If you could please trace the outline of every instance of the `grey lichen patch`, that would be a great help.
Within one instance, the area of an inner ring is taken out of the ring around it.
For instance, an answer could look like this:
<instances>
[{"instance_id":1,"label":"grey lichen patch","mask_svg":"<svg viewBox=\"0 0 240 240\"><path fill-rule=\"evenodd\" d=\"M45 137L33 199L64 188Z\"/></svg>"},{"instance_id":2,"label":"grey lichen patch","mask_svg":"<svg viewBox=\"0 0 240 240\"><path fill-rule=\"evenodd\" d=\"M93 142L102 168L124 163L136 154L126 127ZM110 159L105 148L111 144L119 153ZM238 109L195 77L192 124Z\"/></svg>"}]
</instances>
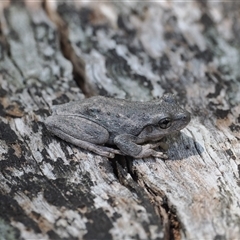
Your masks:
<instances>
[{"instance_id":1,"label":"grey lichen patch","mask_svg":"<svg viewBox=\"0 0 240 240\"><path fill-rule=\"evenodd\" d=\"M32 19L24 6L18 5L13 5L5 11L5 17L10 29L10 33L15 33L14 35L10 34L8 36L9 50L11 58L10 57L8 65L13 61L13 65L19 70L22 76L17 80L24 84L31 84L39 79L40 81L48 83L54 81L58 77L66 77L71 78L71 74L72 70L71 65L62 55L59 50L60 48L58 41L56 30L44 17L44 15L39 11L32 15ZM31 52L31 57L29 57L29 52Z\"/></svg>"},{"instance_id":2,"label":"grey lichen patch","mask_svg":"<svg viewBox=\"0 0 240 240\"><path fill-rule=\"evenodd\" d=\"M14 228L9 224L2 219L0 219L0 234L1 232L0 240L14 240L19 239L20 235L20 233L18 229Z\"/></svg>"},{"instance_id":3,"label":"grey lichen patch","mask_svg":"<svg viewBox=\"0 0 240 240\"><path fill-rule=\"evenodd\" d=\"M0 194L0 206L2 210L0 214L1 219L5 219L4 220L9 222L10 221L21 222L24 226L29 228L33 230L36 233L40 233L40 229L37 223L26 214L24 210L15 199L14 200L11 196L7 196L3 194Z\"/></svg>"}]
</instances>

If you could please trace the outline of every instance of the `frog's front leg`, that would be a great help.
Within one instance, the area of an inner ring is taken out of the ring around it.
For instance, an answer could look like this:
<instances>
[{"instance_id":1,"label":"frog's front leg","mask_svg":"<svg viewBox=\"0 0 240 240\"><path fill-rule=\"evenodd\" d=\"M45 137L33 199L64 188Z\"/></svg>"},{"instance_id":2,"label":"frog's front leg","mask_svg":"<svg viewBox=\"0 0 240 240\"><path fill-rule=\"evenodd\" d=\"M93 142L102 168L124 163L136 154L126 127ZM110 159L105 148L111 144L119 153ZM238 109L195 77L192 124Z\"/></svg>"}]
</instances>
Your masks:
<instances>
[{"instance_id":1,"label":"frog's front leg","mask_svg":"<svg viewBox=\"0 0 240 240\"><path fill-rule=\"evenodd\" d=\"M151 144L142 145L138 145L138 138L135 136L127 134L123 134L115 137L114 142L121 151L122 152L126 155L129 155L135 158L142 158L151 156L166 159L168 158L167 154L153 150L155 148L162 145L162 142L155 143Z\"/></svg>"},{"instance_id":2,"label":"frog's front leg","mask_svg":"<svg viewBox=\"0 0 240 240\"><path fill-rule=\"evenodd\" d=\"M88 150L105 157L113 158L115 154L122 154L120 151L100 145L104 145L109 139L109 134L107 130L98 124L84 118L77 116L71 116L53 115L46 119L45 123L50 132L64 140L84 149Z\"/></svg>"}]
</instances>

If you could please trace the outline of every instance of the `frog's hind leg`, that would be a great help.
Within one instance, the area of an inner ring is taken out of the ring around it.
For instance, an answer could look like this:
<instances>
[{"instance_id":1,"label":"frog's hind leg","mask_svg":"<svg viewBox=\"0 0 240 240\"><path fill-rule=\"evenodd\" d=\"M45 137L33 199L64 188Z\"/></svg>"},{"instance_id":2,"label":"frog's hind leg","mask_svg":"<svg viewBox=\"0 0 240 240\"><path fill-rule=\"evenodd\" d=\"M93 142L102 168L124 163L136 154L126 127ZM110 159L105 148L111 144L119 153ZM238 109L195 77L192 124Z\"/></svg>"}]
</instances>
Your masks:
<instances>
[{"instance_id":1,"label":"frog's hind leg","mask_svg":"<svg viewBox=\"0 0 240 240\"><path fill-rule=\"evenodd\" d=\"M79 147L93 152L104 157L113 158L115 154L123 154L121 151L103 146L102 145L106 143L109 138L109 134L107 130L98 124L86 119L75 116L56 116L58 117L52 116L47 119L45 123L48 129L54 134L62 139L75 145Z\"/></svg>"},{"instance_id":2,"label":"frog's hind leg","mask_svg":"<svg viewBox=\"0 0 240 240\"><path fill-rule=\"evenodd\" d=\"M72 137L68 135L66 135L62 132L61 134L60 132L57 134L56 135L62 139L75 145L86 150L90 151L102 156L109 158L113 158L115 155L116 154L123 154L118 150L114 149L99 145L91 144L93 143L88 142L78 139Z\"/></svg>"}]
</instances>

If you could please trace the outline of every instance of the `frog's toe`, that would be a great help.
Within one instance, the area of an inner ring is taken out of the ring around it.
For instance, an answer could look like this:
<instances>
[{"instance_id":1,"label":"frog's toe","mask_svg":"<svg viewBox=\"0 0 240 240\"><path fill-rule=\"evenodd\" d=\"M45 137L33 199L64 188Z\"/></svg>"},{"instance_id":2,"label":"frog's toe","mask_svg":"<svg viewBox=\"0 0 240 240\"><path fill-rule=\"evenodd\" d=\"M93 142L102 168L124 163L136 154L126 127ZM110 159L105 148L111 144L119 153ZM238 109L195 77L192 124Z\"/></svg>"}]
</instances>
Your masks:
<instances>
[{"instance_id":1,"label":"frog's toe","mask_svg":"<svg viewBox=\"0 0 240 240\"><path fill-rule=\"evenodd\" d=\"M116 157L115 156L115 154L110 152L102 151L100 152L97 153L97 154L103 157L112 158Z\"/></svg>"},{"instance_id":2,"label":"frog's toe","mask_svg":"<svg viewBox=\"0 0 240 240\"><path fill-rule=\"evenodd\" d=\"M157 157L164 159L168 159L168 155L166 153L154 151L152 155L152 156Z\"/></svg>"},{"instance_id":3,"label":"frog's toe","mask_svg":"<svg viewBox=\"0 0 240 240\"><path fill-rule=\"evenodd\" d=\"M108 158L114 158L115 156L115 154L113 153L108 153Z\"/></svg>"}]
</instances>

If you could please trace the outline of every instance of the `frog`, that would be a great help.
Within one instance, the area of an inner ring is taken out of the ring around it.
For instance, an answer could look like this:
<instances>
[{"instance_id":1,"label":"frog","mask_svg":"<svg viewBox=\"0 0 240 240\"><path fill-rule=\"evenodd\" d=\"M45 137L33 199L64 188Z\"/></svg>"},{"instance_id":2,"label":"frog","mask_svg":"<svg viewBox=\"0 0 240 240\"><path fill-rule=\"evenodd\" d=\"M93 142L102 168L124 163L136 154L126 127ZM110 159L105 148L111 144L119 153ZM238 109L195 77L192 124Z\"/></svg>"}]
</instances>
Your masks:
<instances>
[{"instance_id":1,"label":"frog","mask_svg":"<svg viewBox=\"0 0 240 240\"><path fill-rule=\"evenodd\" d=\"M100 96L95 96L81 100L71 102L60 105L55 105L51 115L46 118L45 125L50 132L60 138L76 146L107 158L114 158L115 154L132 157L137 159L139 158L156 157L164 159L169 158L163 146L162 152L158 150L164 145L163 139L166 137L178 132L182 129L187 126L191 118L190 113L179 105L175 95L168 93L157 99L143 102Z\"/></svg>"}]
</instances>

